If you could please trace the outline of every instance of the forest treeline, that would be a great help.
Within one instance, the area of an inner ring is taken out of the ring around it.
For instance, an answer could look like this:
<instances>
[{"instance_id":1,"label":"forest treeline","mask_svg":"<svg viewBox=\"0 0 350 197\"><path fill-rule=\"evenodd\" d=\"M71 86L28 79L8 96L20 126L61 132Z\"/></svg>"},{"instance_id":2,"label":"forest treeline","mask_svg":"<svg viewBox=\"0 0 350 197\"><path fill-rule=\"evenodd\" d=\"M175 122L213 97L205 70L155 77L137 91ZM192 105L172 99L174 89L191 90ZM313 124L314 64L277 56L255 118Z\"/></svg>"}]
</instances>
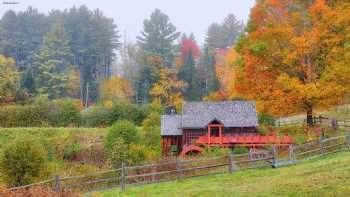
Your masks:
<instances>
[{"instance_id":1,"label":"forest treeline","mask_svg":"<svg viewBox=\"0 0 350 197\"><path fill-rule=\"evenodd\" d=\"M121 43L121 38L117 26L117 21L107 17L99 10L91 10L84 6L63 10L52 10L48 14L44 14L31 7L24 11L17 12L9 11L4 14L0 22L0 58L3 72L0 97L0 103L27 102L38 96L45 96L50 99L73 98L80 99L82 104L102 103L107 104L119 100L140 104L146 104L156 100L162 104L172 106L179 103L179 97L191 100L200 100L210 93L218 90L219 84L215 70L216 61L216 53L221 49L226 49L232 46L243 30L243 23L233 15L229 15L220 23L214 23L209 26L206 41L202 48L198 46L193 34L180 33L171 22L169 17L158 9L153 12L149 18L144 20L143 30L137 38L137 43ZM118 73L112 68L118 66ZM117 62L117 54L121 54L119 59ZM163 82L170 80L174 83Z\"/></svg>"},{"instance_id":2,"label":"forest treeline","mask_svg":"<svg viewBox=\"0 0 350 197\"><path fill-rule=\"evenodd\" d=\"M104 16L100 10L90 10L84 6L68 9L63 11L53 10L46 15L33 8L17 13L10 11L6 12L0 22L0 64L1 68L0 95L0 103L29 102L38 96L45 96L50 99L71 98L79 98L82 105L97 103L110 106L116 101L125 101L137 104L155 103L167 108L175 107L179 110L183 101L248 99L256 101L260 112L276 116L284 116L307 111L309 121L315 109L320 109L349 102L349 82L349 2L339 1L314 0L299 2L294 2L283 0L266 0L257 2L251 11L251 15L246 27L231 13L222 22L209 24L205 41L202 46L198 45L193 34L178 32L168 16L157 8L144 22L136 43L121 43L116 21ZM112 72L112 65L118 65L118 72Z\"/></svg>"}]
</instances>

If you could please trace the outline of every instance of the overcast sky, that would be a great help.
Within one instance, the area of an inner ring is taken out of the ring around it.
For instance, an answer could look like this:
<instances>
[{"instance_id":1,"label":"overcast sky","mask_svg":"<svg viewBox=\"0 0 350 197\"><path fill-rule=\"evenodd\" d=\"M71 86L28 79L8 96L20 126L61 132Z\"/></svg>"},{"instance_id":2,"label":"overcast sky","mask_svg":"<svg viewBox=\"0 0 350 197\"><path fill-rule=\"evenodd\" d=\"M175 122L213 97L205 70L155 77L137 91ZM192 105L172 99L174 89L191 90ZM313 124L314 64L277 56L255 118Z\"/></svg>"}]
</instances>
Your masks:
<instances>
[{"instance_id":1,"label":"overcast sky","mask_svg":"<svg viewBox=\"0 0 350 197\"><path fill-rule=\"evenodd\" d=\"M83 4L87 5L91 9L100 8L106 16L114 18L115 22L118 26L119 31L122 33L126 32L127 41L135 41L137 36L142 29L142 24L144 19L149 17L152 11L156 8L160 9L169 16L172 23L177 27L179 32L189 33L193 32L200 43L202 43L205 36L206 29L211 22L220 22L230 13L232 13L245 22L248 20L250 9L254 4L255 0L0 0L1 2L18 1L19 5L6 5L0 4L0 15L2 16L6 10L11 9L17 11L26 9L29 5L40 10L39 11L47 13L50 9L62 9L69 8L73 6L79 6Z\"/></svg>"}]
</instances>

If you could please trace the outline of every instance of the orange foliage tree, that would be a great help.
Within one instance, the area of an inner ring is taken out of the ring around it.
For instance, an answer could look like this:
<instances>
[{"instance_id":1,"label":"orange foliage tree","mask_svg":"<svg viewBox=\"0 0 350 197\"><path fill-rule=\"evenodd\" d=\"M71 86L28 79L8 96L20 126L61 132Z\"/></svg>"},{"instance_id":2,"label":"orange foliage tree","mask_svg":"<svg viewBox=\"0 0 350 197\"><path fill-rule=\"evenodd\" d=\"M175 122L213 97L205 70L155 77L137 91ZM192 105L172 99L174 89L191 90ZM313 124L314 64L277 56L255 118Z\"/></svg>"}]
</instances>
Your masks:
<instances>
[{"instance_id":1,"label":"orange foliage tree","mask_svg":"<svg viewBox=\"0 0 350 197\"><path fill-rule=\"evenodd\" d=\"M308 124L312 125L312 116L314 108L324 108L343 103L350 90L350 16L350 3L345 1L332 2L323 0L305 1L281 0L258 1L252 11L250 21L247 28L247 32L237 45L237 49L243 61L243 66L237 69L235 86L238 93L247 99L256 99L260 111L280 116L303 111L307 112Z\"/></svg>"}]
</instances>

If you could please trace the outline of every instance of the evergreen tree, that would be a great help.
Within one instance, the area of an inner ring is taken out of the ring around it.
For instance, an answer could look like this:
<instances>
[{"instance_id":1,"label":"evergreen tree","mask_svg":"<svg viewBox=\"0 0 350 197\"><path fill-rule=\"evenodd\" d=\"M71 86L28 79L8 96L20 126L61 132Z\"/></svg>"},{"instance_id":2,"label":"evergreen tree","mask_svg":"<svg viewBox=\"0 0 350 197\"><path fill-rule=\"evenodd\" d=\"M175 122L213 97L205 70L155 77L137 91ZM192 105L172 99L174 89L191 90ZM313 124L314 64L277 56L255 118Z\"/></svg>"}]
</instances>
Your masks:
<instances>
[{"instance_id":1,"label":"evergreen tree","mask_svg":"<svg viewBox=\"0 0 350 197\"><path fill-rule=\"evenodd\" d=\"M92 101L96 101L98 97L98 89L100 80L107 78L110 74L110 67L113 61L114 55L115 57L114 51L119 48L118 33L112 19L103 16L102 11L96 10L93 12L89 10L85 5L78 8L73 7L68 11L64 13L64 19L65 27L69 36L70 40L69 44L72 52L73 57L71 63L79 68L80 72L80 79L81 99ZM89 98L87 98L87 90L89 93Z\"/></svg>"},{"instance_id":2,"label":"evergreen tree","mask_svg":"<svg viewBox=\"0 0 350 197\"><path fill-rule=\"evenodd\" d=\"M222 25L223 43L225 48L233 46L233 45L243 31L244 27L243 22L238 20L236 16L233 14L229 14L224 20L223 24Z\"/></svg>"},{"instance_id":3,"label":"evergreen tree","mask_svg":"<svg viewBox=\"0 0 350 197\"><path fill-rule=\"evenodd\" d=\"M136 92L135 97L136 103L141 104L145 104L151 102L150 91L154 84L158 82L160 78L159 73L162 63L163 65L163 60L158 56L151 56L146 59L145 63L141 68L139 72L135 82Z\"/></svg>"},{"instance_id":4,"label":"evergreen tree","mask_svg":"<svg viewBox=\"0 0 350 197\"><path fill-rule=\"evenodd\" d=\"M219 82L216 74L215 63L215 59L214 55L210 52L208 47L207 46L204 50L201 61L201 63L206 74L205 77L205 95L207 95L213 92L216 92L219 88Z\"/></svg>"},{"instance_id":5,"label":"evergreen tree","mask_svg":"<svg viewBox=\"0 0 350 197\"><path fill-rule=\"evenodd\" d=\"M176 27L169 21L169 17L158 9L156 9L151 15L150 19L144 19L144 26L140 36L136 37L141 48L145 51L146 55L157 55L163 58L165 64L170 65L173 61L173 43L180 35L180 33L176 31Z\"/></svg>"},{"instance_id":6,"label":"evergreen tree","mask_svg":"<svg viewBox=\"0 0 350 197\"><path fill-rule=\"evenodd\" d=\"M224 20L222 24L214 23L211 24L208 29L207 33L206 42L206 46L210 48L210 50L217 49L225 49L232 46L243 31L244 26L242 22L237 19L234 14L229 14Z\"/></svg>"},{"instance_id":7,"label":"evergreen tree","mask_svg":"<svg viewBox=\"0 0 350 197\"><path fill-rule=\"evenodd\" d=\"M56 22L53 26L50 32L45 36L43 48L40 50L39 54L34 57L35 63L36 75L37 73L36 86L40 94L47 94L51 98L58 98L64 96L67 88L67 68L69 64L70 51L68 38L65 32L63 24L60 22Z\"/></svg>"},{"instance_id":8,"label":"evergreen tree","mask_svg":"<svg viewBox=\"0 0 350 197\"><path fill-rule=\"evenodd\" d=\"M200 84L196 68L195 60L194 59L192 50L189 50L187 57L182 61L184 62L179 72L179 79L182 80L187 83L187 88L185 88L184 94L186 99L188 100L195 101L200 100L200 93L199 88L200 90Z\"/></svg>"}]
</instances>

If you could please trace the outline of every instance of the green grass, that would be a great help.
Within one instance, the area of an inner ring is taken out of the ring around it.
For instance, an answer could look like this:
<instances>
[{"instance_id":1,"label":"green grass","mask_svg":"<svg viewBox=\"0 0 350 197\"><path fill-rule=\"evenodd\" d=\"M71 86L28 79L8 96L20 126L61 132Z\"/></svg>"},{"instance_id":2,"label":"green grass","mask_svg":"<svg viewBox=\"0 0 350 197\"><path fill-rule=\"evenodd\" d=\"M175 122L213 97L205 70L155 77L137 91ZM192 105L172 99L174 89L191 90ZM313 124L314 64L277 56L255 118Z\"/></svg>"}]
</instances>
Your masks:
<instances>
[{"instance_id":1,"label":"green grass","mask_svg":"<svg viewBox=\"0 0 350 197\"><path fill-rule=\"evenodd\" d=\"M326 156L322 158L311 160L291 166L274 169L268 168L264 169L250 170L237 172L233 174L227 174L204 177L187 179L177 182L171 182L131 187L127 188L126 193L121 193L119 189L105 191L97 194L98 196L107 197L173 197L197 197L213 197L236 196L242 196L247 197L252 196L269 197L274 196L278 197L289 196L297 197L302 196L312 197L335 196L350 196L350 152L343 152L337 154Z\"/></svg>"},{"instance_id":2,"label":"green grass","mask_svg":"<svg viewBox=\"0 0 350 197\"><path fill-rule=\"evenodd\" d=\"M89 139L103 139L107 132L107 129L99 128L57 128L53 127L41 128L36 128L30 127L32 128L0 128L0 150L5 145L10 142L17 137L20 137L28 135L34 136L40 139L45 140L49 140L47 141L54 140L52 141L60 140L64 141L73 137L83 141L89 141Z\"/></svg>"}]
</instances>

